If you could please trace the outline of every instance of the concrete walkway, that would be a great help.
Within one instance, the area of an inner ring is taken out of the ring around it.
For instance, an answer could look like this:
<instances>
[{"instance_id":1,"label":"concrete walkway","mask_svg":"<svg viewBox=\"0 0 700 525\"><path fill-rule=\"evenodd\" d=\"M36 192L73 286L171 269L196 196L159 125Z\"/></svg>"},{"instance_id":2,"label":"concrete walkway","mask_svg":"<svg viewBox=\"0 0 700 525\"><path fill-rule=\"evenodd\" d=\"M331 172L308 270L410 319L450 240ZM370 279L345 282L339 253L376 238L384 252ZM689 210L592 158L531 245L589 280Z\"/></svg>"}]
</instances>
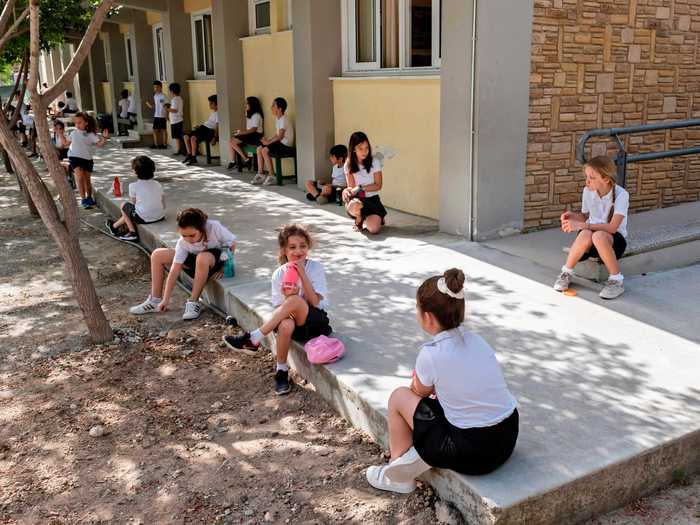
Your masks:
<instances>
[{"instance_id":1,"label":"concrete walkway","mask_svg":"<svg viewBox=\"0 0 700 525\"><path fill-rule=\"evenodd\" d=\"M460 476L448 471L433 471L427 478L444 498L456 503L470 523L570 523L618 506L670 481L674 468L700 469L697 451L700 446L700 341L686 325L700 293L700 269L690 269L671 279L689 302L659 309L650 323L645 300L674 302L659 285L654 293L644 289L645 283L628 283L629 292L618 301L602 304L593 290L582 289L574 299L551 291L552 271L530 260L437 232L435 222L391 211L385 232L374 238L352 231L350 222L339 207L309 205L295 187L259 188L244 182L250 175L232 177L221 169L187 168L171 157L151 151L104 149L98 155L94 182L101 205L114 214L117 204L109 193L114 175L129 178L129 158L142 152L155 158L168 200L168 221L140 230L146 243L173 245L178 238L173 224L177 209L196 205L231 228L239 237L236 278L209 285L208 295L235 315L244 328L253 328L269 311L269 278L276 265L276 227L293 220L311 225L318 245L313 255L324 263L329 281L332 325L349 349L345 359L328 367L310 366L300 352L292 353L293 364L339 412L380 441L386 443L386 403L392 389L408 383L420 343L426 339L415 323L415 290L422 280L456 265L468 275L468 327L482 334L497 350L510 386L520 403L521 433L513 458L497 472L483 477ZM678 326L685 327L684 337L675 333Z\"/></svg>"}]
</instances>

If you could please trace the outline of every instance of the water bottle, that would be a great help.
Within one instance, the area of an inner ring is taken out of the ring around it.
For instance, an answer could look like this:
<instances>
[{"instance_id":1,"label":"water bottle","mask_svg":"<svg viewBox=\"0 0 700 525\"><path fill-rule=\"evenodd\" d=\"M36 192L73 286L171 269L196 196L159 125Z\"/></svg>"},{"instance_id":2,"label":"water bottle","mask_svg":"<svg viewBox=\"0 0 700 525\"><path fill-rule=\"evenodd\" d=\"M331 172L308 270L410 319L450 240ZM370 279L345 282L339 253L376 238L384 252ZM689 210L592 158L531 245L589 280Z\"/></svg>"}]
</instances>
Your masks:
<instances>
[{"instance_id":1,"label":"water bottle","mask_svg":"<svg viewBox=\"0 0 700 525\"><path fill-rule=\"evenodd\" d=\"M234 256L230 249L226 248L221 253L220 260L224 261L223 270L224 274L224 278L231 278L235 276L235 267Z\"/></svg>"}]
</instances>

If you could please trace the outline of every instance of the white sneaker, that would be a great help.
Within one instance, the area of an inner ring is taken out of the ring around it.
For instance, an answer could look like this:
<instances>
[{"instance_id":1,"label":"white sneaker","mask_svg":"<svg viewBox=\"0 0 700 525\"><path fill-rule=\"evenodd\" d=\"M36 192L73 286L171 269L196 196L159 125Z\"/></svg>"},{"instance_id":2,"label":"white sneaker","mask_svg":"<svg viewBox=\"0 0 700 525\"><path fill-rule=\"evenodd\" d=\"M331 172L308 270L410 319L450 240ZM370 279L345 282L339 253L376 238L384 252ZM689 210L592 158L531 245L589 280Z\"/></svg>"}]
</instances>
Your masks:
<instances>
[{"instance_id":1,"label":"white sneaker","mask_svg":"<svg viewBox=\"0 0 700 525\"><path fill-rule=\"evenodd\" d=\"M380 466L371 466L367 469L366 474L367 481L376 489L406 494L413 492L417 486L415 481L405 482L393 482L388 479L385 474L385 470L388 465L384 465Z\"/></svg>"},{"instance_id":2,"label":"white sneaker","mask_svg":"<svg viewBox=\"0 0 700 525\"><path fill-rule=\"evenodd\" d=\"M200 316L201 312L201 304L197 301L192 301L188 300L185 305L185 309L182 318L184 320L192 320L196 319Z\"/></svg>"},{"instance_id":3,"label":"white sneaker","mask_svg":"<svg viewBox=\"0 0 700 525\"><path fill-rule=\"evenodd\" d=\"M156 309L157 305L161 302L161 299L155 298L154 299L150 294L147 299L142 303L129 309L129 312L134 315L142 315L152 313L156 313Z\"/></svg>"},{"instance_id":4,"label":"white sneaker","mask_svg":"<svg viewBox=\"0 0 700 525\"><path fill-rule=\"evenodd\" d=\"M264 174L260 173L257 173L251 181L251 184L255 185L259 185L263 183L264 182L266 178Z\"/></svg>"},{"instance_id":5,"label":"white sneaker","mask_svg":"<svg viewBox=\"0 0 700 525\"><path fill-rule=\"evenodd\" d=\"M406 483L415 481L416 478L431 468L431 466L424 462L413 446L401 456L387 465L384 469L384 476L393 483Z\"/></svg>"},{"instance_id":6,"label":"white sneaker","mask_svg":"<svg viewBox=\"0 0 700 525\"><path fill-rule=\"evenodd\" d=\"M261 185L268 186L276 184L276 177L272 175L268 175L264 180Z\"/></svg>"}]
</instances>

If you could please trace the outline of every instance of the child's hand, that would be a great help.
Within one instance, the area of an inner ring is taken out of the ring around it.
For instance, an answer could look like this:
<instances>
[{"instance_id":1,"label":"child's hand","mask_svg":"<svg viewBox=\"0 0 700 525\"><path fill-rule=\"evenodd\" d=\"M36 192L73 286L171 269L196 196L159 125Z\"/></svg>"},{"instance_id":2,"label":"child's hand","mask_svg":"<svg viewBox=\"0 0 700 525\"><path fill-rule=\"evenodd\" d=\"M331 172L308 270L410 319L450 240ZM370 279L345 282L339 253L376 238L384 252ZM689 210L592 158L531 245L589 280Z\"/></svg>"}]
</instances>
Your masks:
<instances>
[{"instance_id":1,"label":"child's hand","mask_svg":"<svg viewBox=\"0 0 700 525\"><path fill-rule=\"evenodd\" d=\"M305 264L301 261L297 261L293 263L296 268L298 273L300 277L304 277L306 275L305 272Z\"/></svg>"},{"instance_id":2,"label":"child's hand","mask_svg":"<svg viewBox=\"0 0 700 525\"><path fill-rule=\"evenodd\" d=\"M571 213L570 211L566 211L560 215L560 222L562 222L563 224L564 221L569 219L571 215Z\"/></svg>"},{"instance_id":3,"label":"child's hand","mask_svg":"<svg viewBox=\"0 0 700 525\"><path fill-rule=\"evenodd\" d=\"M288 297L294 295L298 295L299 291L299 287L296 285L283 285L281 289L282 294L286 297Z\"/></svg>"},{"instance_id":4,"label":"child's hand","mask_svg":"<svg viewBox=\"0 0 700 525\"><path fill-rule=\"evenodd\" d=\"M156 311L160 312L164 312L168 310L169 306L169 300L167 300L163 299L156 307Z\"/></svg>"}]
</instances>

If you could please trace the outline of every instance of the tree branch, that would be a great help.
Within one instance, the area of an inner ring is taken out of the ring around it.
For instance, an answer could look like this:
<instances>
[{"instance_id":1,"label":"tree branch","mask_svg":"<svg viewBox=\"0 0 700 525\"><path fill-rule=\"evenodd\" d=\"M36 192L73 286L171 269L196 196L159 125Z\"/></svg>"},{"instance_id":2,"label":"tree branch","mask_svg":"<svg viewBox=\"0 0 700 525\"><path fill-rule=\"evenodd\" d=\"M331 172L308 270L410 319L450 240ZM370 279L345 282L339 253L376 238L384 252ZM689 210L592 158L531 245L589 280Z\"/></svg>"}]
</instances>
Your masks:
<instances>
[{"instance_id":1,"label":"tree branch","mask_svg":"<svg viewBox=\"0 0 700 525\"><path fill-rule=\"evenodd\" d=\"M91 20L86 32L68 66L60 77L44 94L47 100L55 100L68 86L78 72L89 52L104 21L115 0L102 0ZM30 89L36 89L37 78L32 79L30 73ZM38 17L38 8L39 0L31 0L31 5L36 7ZM37 60L38 58L38 41L37 43ZM33 56L34 50L31 51Z\"/></svg>"},{"instance_id":2,"label":"tree branch","mask_svg":"<svg viewBox=\"0 0 700 525\"><path fill-rule=\"evenodd\" d=\"M0 16L0 33L4 32L11 17L14 13L14 9L16 0L8 0L4 7Z\"/></svg>"},{"instance_id":3,"label":"tree branch","mask_svg":"<svg viewBox=\"0 0 700 525\"><path fill-rule=\"evenodd\" d=\"M17 30L21 24L25 21L29 13L29 7L27 7L15 21L8 31L0 38L0 50L2 50L9 40L15 37L28 31L28 28L18 33Z\"/></svg>"}]
</instances>

